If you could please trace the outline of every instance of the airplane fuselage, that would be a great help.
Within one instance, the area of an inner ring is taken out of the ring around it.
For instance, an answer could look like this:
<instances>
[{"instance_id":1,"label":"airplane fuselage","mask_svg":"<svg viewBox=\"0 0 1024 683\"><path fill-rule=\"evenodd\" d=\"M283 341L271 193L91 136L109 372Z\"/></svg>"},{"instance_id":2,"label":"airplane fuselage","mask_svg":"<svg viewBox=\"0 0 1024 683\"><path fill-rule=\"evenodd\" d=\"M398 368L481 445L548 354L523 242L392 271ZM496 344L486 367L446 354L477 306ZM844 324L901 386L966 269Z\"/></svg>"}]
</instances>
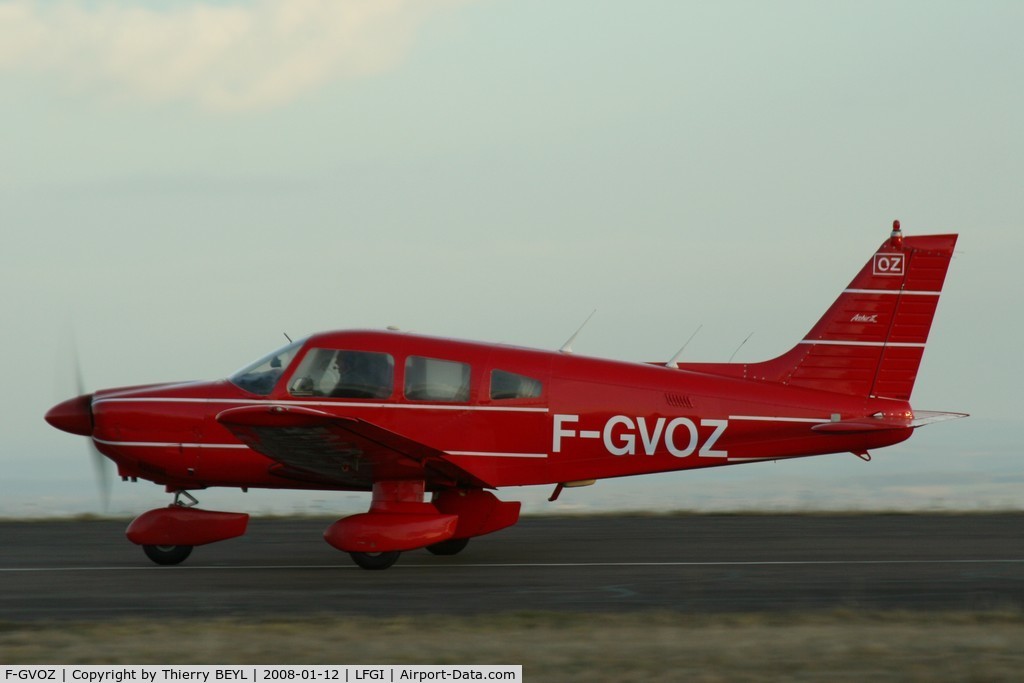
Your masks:
<instances>
[{"instance_id":1,"label":"airplane fuselage","mask_svg":"<svg viewBox=\"0 0 1024 683\"><path fill-rule=\"evenodd\" d=\"M332 485L274 470L272 460L250 449L215 418L226 409L255 405L298 406L372 423L443 451L458 465L494 487L571 482L846 451L861 452L897 443L911 436L911 428L859 433L815 432L813 426L862 415L910 416L910 405L905 401L865 398L714 375L651 364L620 362L553 352L442 339L392 331L344 331L310 336L267 396L253 395L227 380L104 390L93 395L94 440L100 450L118 463L121 476L148 479L177 490L215 486L240 487L370 489L366 484ZM295 371L312 349L363 351L390 355L395 369L389 396L369 398L292 395ZM456 400L421 400L407 396L404 372L409 359L420 357L460 363L469 367L465 395ZM495 397L492 377L496 371L537 381L538 395Z\"/></svg>"}]
</instances>

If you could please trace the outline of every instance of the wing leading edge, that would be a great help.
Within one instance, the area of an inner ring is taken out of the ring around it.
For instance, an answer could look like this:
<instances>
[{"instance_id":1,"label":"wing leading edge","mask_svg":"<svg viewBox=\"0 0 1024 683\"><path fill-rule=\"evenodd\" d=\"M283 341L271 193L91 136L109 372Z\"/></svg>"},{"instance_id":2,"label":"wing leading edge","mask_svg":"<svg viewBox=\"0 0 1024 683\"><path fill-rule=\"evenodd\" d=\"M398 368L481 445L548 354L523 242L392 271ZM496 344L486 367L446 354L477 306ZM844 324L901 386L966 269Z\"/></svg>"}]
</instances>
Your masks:
<instances>
[{"instance_id":1,"label":"wing leading edge","mask_svg":"<svg viewBox=\"0 0 1024 683\"><path fill-rule=\"evenodd\" d=\"M389 480L422 480L431 488L467 487L492 488L489 484L448 460L444 452L360 419L336 416L320 411L298 406L269 405L232 408L219 413L216 419L251 449L275 461L272 472L285 478L357 488L371 488L374 482Z\"/></svg>"}]
</instances>

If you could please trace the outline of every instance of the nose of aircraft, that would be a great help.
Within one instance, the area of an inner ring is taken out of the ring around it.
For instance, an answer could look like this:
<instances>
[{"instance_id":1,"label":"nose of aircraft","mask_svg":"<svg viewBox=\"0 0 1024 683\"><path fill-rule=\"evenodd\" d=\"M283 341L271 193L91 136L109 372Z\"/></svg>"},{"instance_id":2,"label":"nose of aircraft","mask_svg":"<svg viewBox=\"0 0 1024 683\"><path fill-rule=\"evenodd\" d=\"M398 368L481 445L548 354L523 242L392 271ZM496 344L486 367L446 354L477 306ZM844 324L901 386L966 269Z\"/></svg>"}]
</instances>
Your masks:
<instances>
[{"instance_id":1,"label":"nose of aircraft","mask_svg":"<svg viewBox=\"0 0 1024 683\"><path fill-rule=\"evenodd\" d=\"M74 434L90 436L93 430L93 419L91 407L93 394L86 394L61 402L50 409L45 416L46 421L52 426L58 429Z\"/></svg>"}]
</instances>

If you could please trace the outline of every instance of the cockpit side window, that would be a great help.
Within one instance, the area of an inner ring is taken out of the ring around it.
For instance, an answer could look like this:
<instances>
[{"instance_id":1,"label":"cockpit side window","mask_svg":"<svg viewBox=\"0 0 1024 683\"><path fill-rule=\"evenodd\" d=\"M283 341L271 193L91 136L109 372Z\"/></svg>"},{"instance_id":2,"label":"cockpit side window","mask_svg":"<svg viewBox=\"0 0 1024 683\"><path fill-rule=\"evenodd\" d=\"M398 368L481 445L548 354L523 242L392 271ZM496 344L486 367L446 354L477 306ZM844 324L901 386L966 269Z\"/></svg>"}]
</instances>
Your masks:
<instances>
[{"instance_id":1,"label":"cockpit side window","mask_svg":"<svg viewBox=\"0 0 1024 683\"><path fill-rule=\"evenodd\" d=\"M528 398L539 398L542 394L543 386L541 381L530 377L497 369L491 371L490 392L490 399L495 400L519 399Z\"/></svg>"},{"instance_id":2,"label":"cockpit side window","mask_svg":"<svg viewBox=\"0 0 1024 683\"><path fill-rule=\"evenodd\" d=\"M244 390L254 394L266 396L270 394L279 379L292 361L305 340L297 340L269 354L232 374L228 379L233 383Z\"/></svg>"},{"instance_id":3,"label":"cockpit side window","mask_svg":"<svg viewBox=\"0 0 1024 683\"><path fill-rule=\"evenodd\" d=\"M321 397L387 399L393 394L394 360L390 354L375 352L314 348L307 353L293 375L288 392L295 397L312 396Z\"/></svg>"},{"instance_id":4,"label":"cockpit side window","mask_svg":"<svg viewBox=\"0 0 1024 683\"><path fill-rule=\"evenodd\" d=\"M411 400L426 401L468 402L470 392L470 366L465 363L410 355L406 360L405 369L405 397Z\"/></svg>"}]
</instances>

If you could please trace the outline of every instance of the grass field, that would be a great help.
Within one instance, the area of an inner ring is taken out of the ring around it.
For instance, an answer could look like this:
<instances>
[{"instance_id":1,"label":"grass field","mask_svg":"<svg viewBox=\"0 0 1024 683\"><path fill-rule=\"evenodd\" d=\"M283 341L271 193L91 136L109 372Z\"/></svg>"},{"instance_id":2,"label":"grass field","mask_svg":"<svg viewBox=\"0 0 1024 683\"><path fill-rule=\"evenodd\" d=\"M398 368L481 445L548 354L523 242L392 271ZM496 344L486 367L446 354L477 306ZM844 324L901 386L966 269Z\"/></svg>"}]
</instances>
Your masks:
<instances>
[{"instance_id":1,"label":"grass field","mask_svg":"<svg viewBox=\"0 0 1024 683\"><path fill-rule=\"evenodd\" d=\"M864 613L843 611L817 614L687 615L664 613L614 615L534 613L471 617L387 618L383 619L324 617L295 620L117 621L82 623L62 622L19 624L0 622L0 659L3 663L92 664L314 664L523 664L526 681L674 681L705 682L786 680L791 681L1019 681L1024 679L1024 615L1019 612L957 613L897 612Z\"/></svg>"}]
</instances>

